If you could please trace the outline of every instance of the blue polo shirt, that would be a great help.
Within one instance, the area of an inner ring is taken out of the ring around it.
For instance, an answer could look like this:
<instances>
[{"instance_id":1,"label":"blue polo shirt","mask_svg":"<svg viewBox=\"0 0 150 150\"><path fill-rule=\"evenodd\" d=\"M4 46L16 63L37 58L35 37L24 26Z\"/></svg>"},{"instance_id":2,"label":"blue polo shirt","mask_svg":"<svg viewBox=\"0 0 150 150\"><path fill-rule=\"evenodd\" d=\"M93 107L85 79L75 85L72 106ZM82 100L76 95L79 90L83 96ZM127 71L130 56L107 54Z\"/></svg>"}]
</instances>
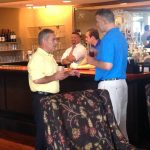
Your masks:
<instances>
[{"instance_id":1,"label":"blue polo shirt","mask_svg":"<svg viewBox=\"0 0 150 150\"><path fill-rule=\"evenodd\" d=\"M99 39L96 45L97 46L92 46L97 50L101 49L100 48L100 46L101 40Z\"/></svg>"},{"instance_id":2,"label":"blue polo shirt","mask_svg":"<svg viewBox=\"0 0 150 150\"><path fill-rule=\"evenodd\" d=\"M117 28L113 28L107 32L102 39L99 47L97 48L98 52L96 58L97 60L105 62L112 63L113 65L112 69L110 70L105 70L100 68L96 68L95 79L96 81L100 80L104 80L114 78L125 79L126 77L127 58L128 54L128 45L126 40L124 36L121 31Z\"/></svg>"}]
</instances>

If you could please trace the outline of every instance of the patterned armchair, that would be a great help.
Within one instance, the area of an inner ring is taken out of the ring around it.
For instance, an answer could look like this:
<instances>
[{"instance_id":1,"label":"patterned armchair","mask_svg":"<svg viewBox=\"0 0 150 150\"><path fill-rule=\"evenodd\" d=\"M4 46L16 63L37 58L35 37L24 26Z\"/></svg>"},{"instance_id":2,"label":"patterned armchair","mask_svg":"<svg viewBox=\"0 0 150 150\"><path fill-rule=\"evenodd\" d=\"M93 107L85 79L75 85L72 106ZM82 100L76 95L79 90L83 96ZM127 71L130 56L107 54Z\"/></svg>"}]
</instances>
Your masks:
<instances>
[{"instance_id":1,"label":"patterned armchair","mask_svg":"<svg viewBox=\"0 0 150 150\"><path fill-rule=\"evenodd\" d=\"M110 99L109 94L106 90L84 90L86 91L67 92L69 93L57 94L52 96L48 96L42 99L41 100L41 104L43 111L43 115L45 127L45 136L47 143L47 149L50 150L115 150L131 150L136 149L127 142L125 138L120 131L113 114L112 107Z\"/></svg>"}]
</instances>

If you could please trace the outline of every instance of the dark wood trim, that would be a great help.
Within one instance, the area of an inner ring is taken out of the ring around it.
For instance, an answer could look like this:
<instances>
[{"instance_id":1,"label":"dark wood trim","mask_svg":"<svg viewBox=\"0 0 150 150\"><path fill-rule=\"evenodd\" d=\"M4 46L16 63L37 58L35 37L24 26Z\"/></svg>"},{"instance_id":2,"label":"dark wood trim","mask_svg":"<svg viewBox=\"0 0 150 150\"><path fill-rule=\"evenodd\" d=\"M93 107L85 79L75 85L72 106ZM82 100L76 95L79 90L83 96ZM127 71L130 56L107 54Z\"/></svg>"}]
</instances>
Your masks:
<instances>
[{"instance_id":1,"label":"dark wood trim","mask_svg":"<svg viewBox=\"0 0 150 150\"><path fill-rule=\"evenodd\" d=\"M98 6L107 5L111 5L120 4L120 2L118 2L117 0L115 1L106 2L92 3L93 4L89 3L77 5L76 4L75 8L88 7Z\"/></svg>"},{"instance_id":2,"label":"dark wood trim","mask_svg":"<svg viewBox=\"0 0 150 150\"><path fill-rule=\"evenodd\" d=\"M133 8L138 8L143 7L141 8L149 7L150 5L148 5L138 6L140 5L136 6L137 5L132 6L128 6L128 4L130 4L138 2L143 2L143 0L114 0L116 1L104 2L95 3L89 4L91 3L85 4L84 4L73 6L77 9L84 8L85 6L86 10L88 10L88 6L91 11L92 9L90 8L98 6L104 6L104 7L108 5L110 5L115 6L109 9L124 9L128 8L126 9ZM121 6L117 6L115 5L122 4L123 3L127 3L127 4L125 7L123 4L121 8ZM147 2L150 0L145 0L145 2ZM142 10L145 11L145 10L146 9Z\"/></svg>"},{"instance_id":3,"label":"dark wood trim","mask_svg":"<svg viewBox=\"0 0 150 150\"><path fill-rule=\"evenodd\" d=\"M139 2L143 2L143 0L117 0L113 1L106 2L92 3L93 4L89 3L77 5L76 4L75 8L88 7L99 6L110 5L114 5L122 3L130 3ZM146 0L144 1L148 1L150 0Z\"/></svg>"}]
</instances>

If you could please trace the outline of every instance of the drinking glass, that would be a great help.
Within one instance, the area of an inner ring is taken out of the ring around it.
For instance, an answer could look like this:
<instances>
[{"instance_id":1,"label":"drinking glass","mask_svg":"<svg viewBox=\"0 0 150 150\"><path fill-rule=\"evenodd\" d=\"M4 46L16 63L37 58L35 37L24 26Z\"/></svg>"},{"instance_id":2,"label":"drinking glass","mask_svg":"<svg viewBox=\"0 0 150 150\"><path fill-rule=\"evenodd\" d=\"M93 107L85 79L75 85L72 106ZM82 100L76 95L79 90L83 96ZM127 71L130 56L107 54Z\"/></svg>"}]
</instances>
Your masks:
<instances>
[{"instance_id":1,"label":"drinking glass","mask_svg":"<svg viewBox=\"0 0 150 150\"><path fill-rule=\"evenodd\" d=\"M64 70L64 66L58 66L58 70L57 68L58 71L63 71Z\"/></svg>"},{"instance_id":2,"label":"drinking glass","mask_svg":"<svg viewBox=\"0 0 150 150\"><path fill-rule=\"evenodd\" d=\"M88 53L90 57L94 57L95 56L94 49L91 45L92 44L88 44L87 47Z\"/></svg>"}]
</instances>

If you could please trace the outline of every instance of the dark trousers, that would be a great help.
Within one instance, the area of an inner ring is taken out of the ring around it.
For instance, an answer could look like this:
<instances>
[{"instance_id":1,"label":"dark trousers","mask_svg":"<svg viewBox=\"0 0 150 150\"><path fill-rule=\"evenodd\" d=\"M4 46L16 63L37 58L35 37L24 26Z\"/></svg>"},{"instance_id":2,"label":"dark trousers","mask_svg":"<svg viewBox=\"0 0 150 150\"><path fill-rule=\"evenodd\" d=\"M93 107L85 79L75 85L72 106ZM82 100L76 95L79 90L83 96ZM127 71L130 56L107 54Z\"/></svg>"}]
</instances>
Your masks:
<instances>
[{"instance_id":1,"label":"dark trousers","mask_svg":"<svg viewBox=\"0 0 150 150\"><path fill-rule=\"evenodd\" d=\"M34 116L36 127L36 137L35 150L46 150L46 142L45 135L44 122L42 110L40 102L41 98L42 98L46 95L39 94L35 92L35 94L33 91L32 95L33 99L33 110Z\"/></svg>"}]
</instances>

